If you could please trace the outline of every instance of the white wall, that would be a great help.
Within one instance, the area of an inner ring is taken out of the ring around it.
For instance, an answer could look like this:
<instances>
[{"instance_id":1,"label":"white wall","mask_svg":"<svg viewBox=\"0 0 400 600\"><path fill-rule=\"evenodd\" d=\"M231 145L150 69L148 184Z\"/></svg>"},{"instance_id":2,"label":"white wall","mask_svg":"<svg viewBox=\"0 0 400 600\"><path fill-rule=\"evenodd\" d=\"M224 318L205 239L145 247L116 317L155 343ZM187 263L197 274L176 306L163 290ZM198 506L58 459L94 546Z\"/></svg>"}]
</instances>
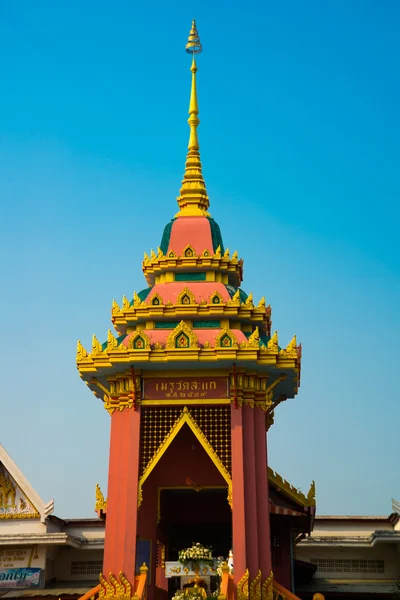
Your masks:
<instances>
[{"instance_id":1,"label":"white wall","mask_svg":"<svg viewBox=\"0 0 400 600\"><path fill-rule=\"evenodd\" d=\"M396 544L389 544L379 543L370 548L345 547L338 545L312 547L299 544L296 548L296 558L307 562L311 562L315 559L351 559L374 560L384 560L384 573L361 573L337 572L331 573L316 571L314 578L321 578L350 579L371 579L375 580L388 579L400 579L400 562Z\"/></svg>"},{"instance_id":2,"label":"white wall","mask_svg":"<svg viewBox=\"0 0 400 600\"><path fill-rule=\"evenodd\" d=\"M46 533L47 529L46 525L38 519L23 519L19 520L15 519L0 519L0 541L2 535L17 535L29 533Z\"/></svg>"},{"instance_id":3,"label":"white wall","mask_svg":"<svg viewBox=\"0 0 400 600\"><path fill-rule=\"evenodd\" d=\"M71 575L71 563L74 561L81 561L88 562L97 561L102 563L103 559L103 550L79 550L68 547L60 547L55 558L55 575L58 581L91 581L98 580L99 573L83 575Z\"/></svg>"}]
</instances>

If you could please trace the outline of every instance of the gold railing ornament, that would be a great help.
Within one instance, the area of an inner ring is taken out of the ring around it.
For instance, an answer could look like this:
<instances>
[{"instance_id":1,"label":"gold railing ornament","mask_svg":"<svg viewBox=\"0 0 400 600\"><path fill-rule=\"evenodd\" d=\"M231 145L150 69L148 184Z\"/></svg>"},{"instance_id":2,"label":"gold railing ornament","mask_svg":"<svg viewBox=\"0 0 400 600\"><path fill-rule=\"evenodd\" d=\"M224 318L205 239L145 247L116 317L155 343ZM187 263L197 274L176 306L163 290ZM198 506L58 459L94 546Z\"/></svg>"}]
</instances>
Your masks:
<instances>
[{"instance_id":1,"label":"gold railing ornament","mask_svg":"<svg viewBox=\"0 0 400 600\"><path fill-rule=\"evenodd\" d=\"M237 585L237 600L274 600L274 588L273 573L272 570L266 580L262 584L262 572L259 570L256 576L249 585L249 571L246 570L245 574L239 581ZM285 600L293 600L294 595L290 599L288 598ZM282 588L279 585L279 590ZM280 593L281 597L282 593Z\"/></svg>"},{"instance_id":2,"label":"gold railing ornament","mask_svg":"<svg viewBox=\"0 0 400 600\"><path fill-rule=\"evenodd\" d=\"M115 577L111 572L108 577L108 582L101 572L99 578L100 584L98 590L98 596L99 600L144 600L146 593L148 569L144 562L140 568L140 575L135 578L135 591L131 584L121 570L118 577Z\"/></svg>"},{"instance_id":3,"label":"gold railing ornament","mask_svg":"<svg viewBox=\"0 0 400 600\"><path fill-rule=\"evenodd\" d=\"M273 600L273 573L272 570L270 574L264 582L262 586L261 596L262 600Z\"/></svg>"},{"instance_id":4,"label":"gold railing ornament","mask_svg":"<svg viewBox=\"0 0 400 600\"><path fill-rule=\"evenodd\" d=\"M130 583L126 578L122 572L119 572L118 580L111 572L109 575L109 580L108 582L101 573L99 577L100 583L99 598L102 600L112 600L116 599L121 600L131 600L132 596L132 587Z\"/></svg>"},{"instance_id":5,"label":"gold railing ornament","mask_svg":"<svg viewBox=\"0 0 400 600\"><path fill-rule=\"evenodd\" d=\"M256 576L250 585L250 591L249 596L250 600L261 600L261 581L262 577L261 570L259 570Z\"/></svg>"},{"instance_id":6,"label":"gold railing ornament","mask_svg":"<svg viewBox=\"0 0 400 600\"><path fill-rule=\"evenodd\" d=\"M239 581L237 585L237 600L248 600L249 596L249 573L248 568L245 573L241 579Z\"/></svg>"}]
</instances>

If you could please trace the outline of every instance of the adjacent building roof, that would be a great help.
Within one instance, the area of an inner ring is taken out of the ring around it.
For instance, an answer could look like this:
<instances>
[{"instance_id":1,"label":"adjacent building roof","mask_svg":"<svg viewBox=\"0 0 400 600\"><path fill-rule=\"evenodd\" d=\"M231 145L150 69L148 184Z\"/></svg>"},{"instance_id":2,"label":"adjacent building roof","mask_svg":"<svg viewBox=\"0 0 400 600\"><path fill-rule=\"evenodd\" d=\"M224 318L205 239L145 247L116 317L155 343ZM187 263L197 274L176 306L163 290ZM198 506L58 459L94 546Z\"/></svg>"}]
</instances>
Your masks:
<instances>
[{"instance_id":1,"label":"adjacent building roof","mask_svg":"<svg viewBox=\"0 0 400 600\"><path fill-rule=\"evenodd\" d=\"M24 475L2 445L0 443L0 481L3 477L3 486L8 485L9 491L14 498L13 507L3 507L0 511L0 519L17 518L39 518L43 521L54 511L54 499L45 504ZM15 502L17 495L19 502Z\"/></svg>"}]
</instances>

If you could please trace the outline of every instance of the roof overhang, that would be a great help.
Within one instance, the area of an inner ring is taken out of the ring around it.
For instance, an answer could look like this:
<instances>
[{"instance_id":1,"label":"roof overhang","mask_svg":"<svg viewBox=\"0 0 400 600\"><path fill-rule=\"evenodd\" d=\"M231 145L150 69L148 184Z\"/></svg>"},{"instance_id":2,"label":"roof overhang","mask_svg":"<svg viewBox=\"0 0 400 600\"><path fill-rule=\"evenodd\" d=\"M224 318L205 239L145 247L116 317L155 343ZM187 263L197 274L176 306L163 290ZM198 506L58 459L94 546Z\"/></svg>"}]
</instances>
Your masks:
<instances>
[{"instance_id":1,"label":"roof overhang","mask_svg":"<svg viewBox=\"0 0 400 600\"><path fill-rule=\"evenodd\" d=\"M313 547L336 547L340 546L353 547L361 547L368 548L380 543L391 543L400 544L400 531L394 531L378 530L368 536L314 536L304 539L299 543L303 546Z\"/></svg>"},{"instance_id":2,"label":"roof overhang","mask_svg":"<svg viewBox=\"0 0 400 600\"><path fill-rule=\"evenodd\" d=\"M94 538L90 539L76 536L63 532L39 534L41 533L22 534L2 534L0 537L0 546L31 545L48 545L69 546L74 548L87 549L100 548L104 547L104 537L100 538Z\"/></svg>"}]
</instances>

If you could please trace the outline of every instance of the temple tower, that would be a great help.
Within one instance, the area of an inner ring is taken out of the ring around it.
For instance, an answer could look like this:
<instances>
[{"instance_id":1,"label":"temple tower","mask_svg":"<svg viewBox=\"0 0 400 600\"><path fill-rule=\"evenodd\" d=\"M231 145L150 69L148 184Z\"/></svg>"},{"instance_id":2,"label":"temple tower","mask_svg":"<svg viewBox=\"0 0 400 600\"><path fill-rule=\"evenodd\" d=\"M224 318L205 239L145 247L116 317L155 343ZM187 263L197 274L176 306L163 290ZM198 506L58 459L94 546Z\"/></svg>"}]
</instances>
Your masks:
<instances>
[{"instance_id":1,"label":"temple tower","mask_svg":"<svg viewBox=\"0 0 400 600\"><path fill-rule=\"evenodd\" d=\"M148 598L168 598L168 585L163 568L165 559L174 560L178 546L200 538L202 543L210 541L224 557L232 547L234 568L230 589L241 598L270 596L272 592L272 569L266 431L273 421L274 408L281 402L296 395L299 383L301 352L295 337L283 348L279 346L277 332L271 334L271 310L263 297L257 301L242 289L243 260L224 245L219 227L209 213L209 200L202 172L198 134L197 66L195 57L202 49L194 20L186 49L192 55L189 118L190 135L184 177L177 201L179 210L165 228L157 252L145 253L142 268L148 286L130 299L124 297L121 306L114 300L111 319L117 335L109 331L107 341L101 344L94 335L90 354L78 341L77 362L79 373L89 387L102 401L111 418L110 452L107 503L98 489L98 510L106 514L105 554L102 580L106 590L127 596L137 593L139 565L147 563Z\"/></svg>"}]
</instances>

